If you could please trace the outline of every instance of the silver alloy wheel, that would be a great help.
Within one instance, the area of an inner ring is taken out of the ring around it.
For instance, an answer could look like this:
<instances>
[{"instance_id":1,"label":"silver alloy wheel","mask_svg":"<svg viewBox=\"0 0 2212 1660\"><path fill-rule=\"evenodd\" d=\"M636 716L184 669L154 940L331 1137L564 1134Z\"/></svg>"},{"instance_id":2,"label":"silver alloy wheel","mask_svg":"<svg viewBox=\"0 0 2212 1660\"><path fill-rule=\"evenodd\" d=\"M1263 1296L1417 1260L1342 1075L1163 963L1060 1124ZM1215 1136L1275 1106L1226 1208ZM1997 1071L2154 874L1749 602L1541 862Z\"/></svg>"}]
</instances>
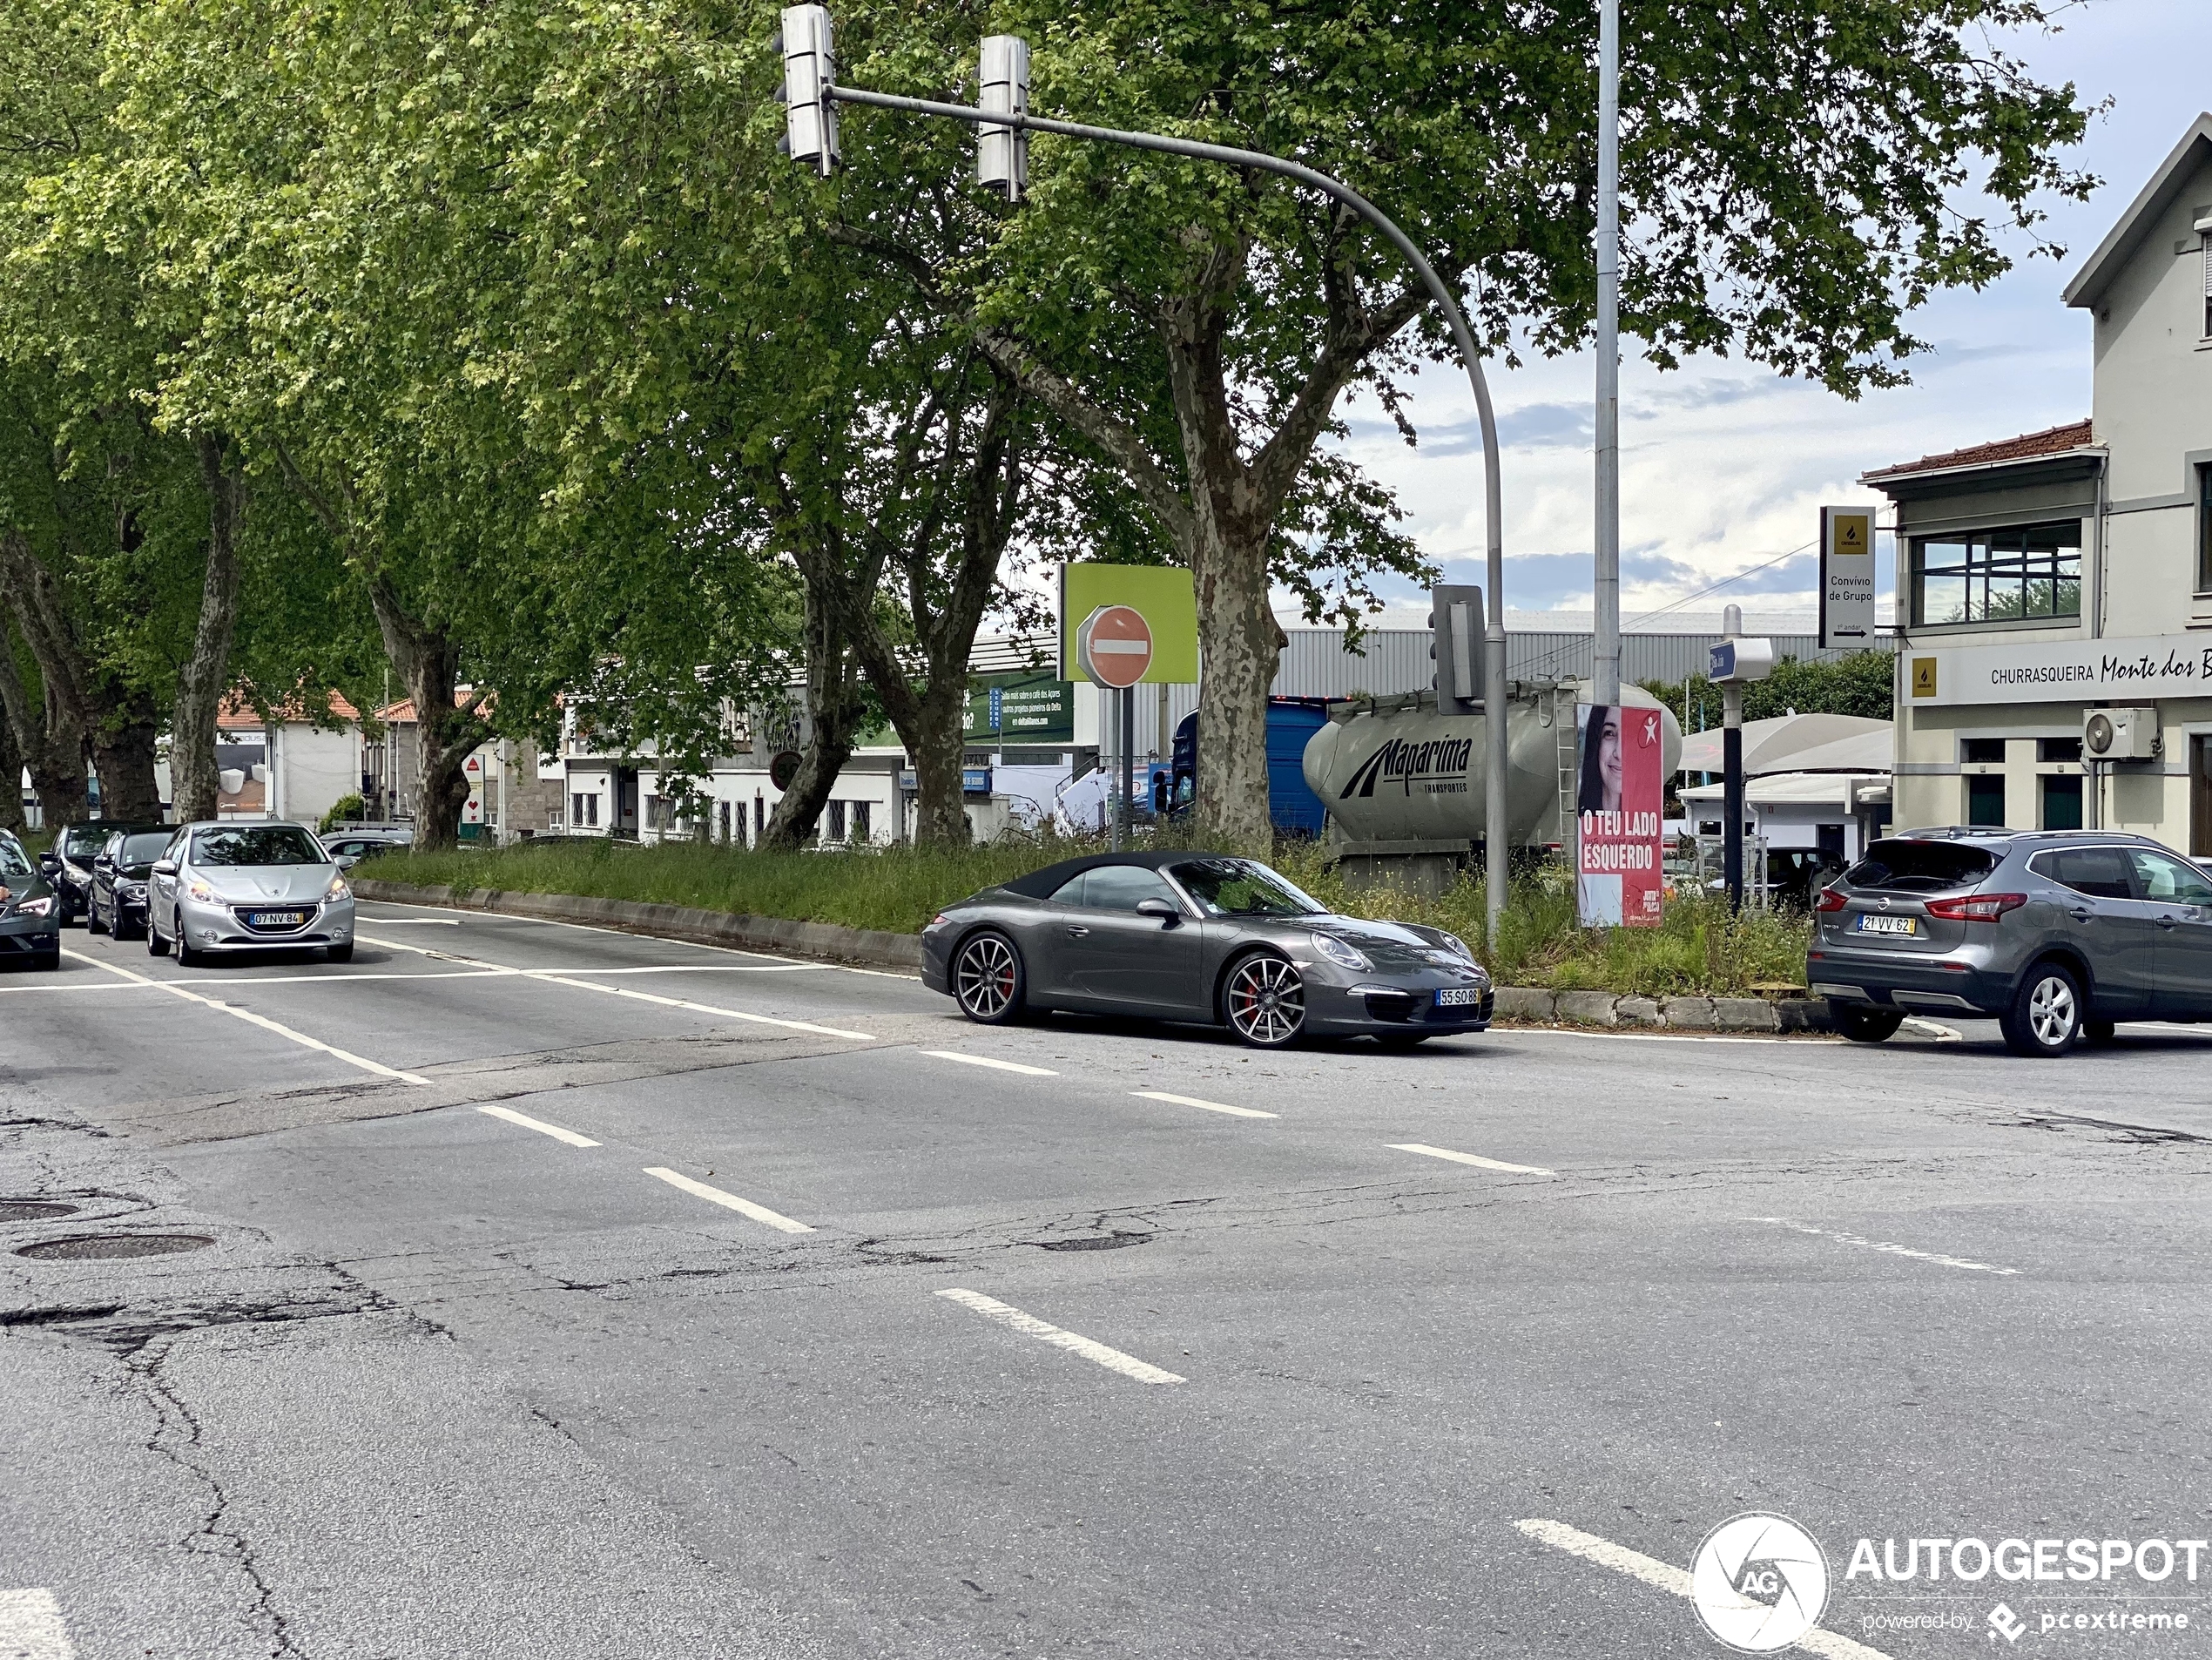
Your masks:
<instances>
[{"instance_id":1,"label":"silver alloy wheel","mask_svg":"<svg viewBox=\"0 0 2212 1660\"><path fill-rule=\"evenodd\" d=\"M1291 1042L1301 1031L1305 1016L1303 980L1297 968L1285 958L1257 954L1238 964L1231 975L1224 994L1229 1022L1244 1042L1261 1047L1279 1047Z\"/></svg>"},{"instance_id":2,"label":"silver alloy wheel","mask_svg":"<svg viewBox=\"0 0 2212 1660\"><path fill-rule=\"evenodd\" d=\"M2072 1036L2076 1017L2076 1003L2074 989L2067 979L2053 974L2038 982L2031 993L2028 1004L2028 1020L2036 1040L2046 1047L2057 1048L2065 1044Z\"/></svg>"},{"instance_id":3,"label":"silver alloy wheel","mask_svg":"<svg viewBox=\"0 0 2212 1660\"><path fill-rule=\"evenodd\" d=\"M1013 1002L1018 982L1018 965L1012 948L1005 940L995 935L984 934L968 941L961 950L954 971L955 995L964 1012L978 1021L990 1022L1003 1018Z\"/></svg>"}]
</instances>

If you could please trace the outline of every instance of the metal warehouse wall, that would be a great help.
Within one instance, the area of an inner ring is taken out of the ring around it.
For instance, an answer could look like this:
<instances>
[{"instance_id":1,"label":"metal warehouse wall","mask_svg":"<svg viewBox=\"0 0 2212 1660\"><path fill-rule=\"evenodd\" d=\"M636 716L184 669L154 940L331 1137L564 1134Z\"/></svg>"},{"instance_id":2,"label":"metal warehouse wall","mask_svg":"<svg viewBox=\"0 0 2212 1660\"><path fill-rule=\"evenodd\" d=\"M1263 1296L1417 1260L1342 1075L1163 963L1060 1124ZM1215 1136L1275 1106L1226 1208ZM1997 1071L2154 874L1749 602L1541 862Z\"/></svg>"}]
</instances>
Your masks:
<instances>
[{"instance_id":1,"label":"metal warehouse wall","mask_svg":"<svg viewBox=\"0 0 2212 1660\"><path fill-rule=\"evenodd\" d=\"M1362 637L1359 656L1345 651L1339 630L1288 630L1289 642L1271 690L1276 695L1343 696L1355 690L1378 694L1426 689L1433 683L1428 630L1372 631ZM1593 673L1594 638L1587 632L1507 631L1508 678L1587 678ZM1706 670L1709 647L1718 641L1718 634L1627 633L1622 638L1622 678L1631 683L1651 679L1677 681ZM1835 659L1847 654L1840 651L1822 651L1814 634L1771 635L1777 658Z\"/></svg>"}]
</instances>

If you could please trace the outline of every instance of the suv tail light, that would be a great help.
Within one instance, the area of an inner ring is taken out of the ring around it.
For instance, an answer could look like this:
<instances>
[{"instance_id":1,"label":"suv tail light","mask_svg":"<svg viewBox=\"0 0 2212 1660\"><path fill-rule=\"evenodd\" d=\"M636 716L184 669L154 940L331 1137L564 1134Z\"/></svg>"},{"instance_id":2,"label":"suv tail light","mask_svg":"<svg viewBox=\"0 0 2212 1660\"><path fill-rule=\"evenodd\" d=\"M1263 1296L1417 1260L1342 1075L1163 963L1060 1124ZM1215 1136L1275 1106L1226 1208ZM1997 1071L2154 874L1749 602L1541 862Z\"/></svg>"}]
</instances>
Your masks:
<instances>
[{"instance_id":1,"label":"suv tail light","mask_svg":"<svg viewBox=\"0 0 2212 1660\"><path fill-rule=\"evenodd\" d=\"M1941 919L1972 922L1996 922L2006 912L2027 903L2027 896L2021 893L1977 894L1928 901L1925 905L1926 914Z\"/></svg>"},{"instance_id":2,"label":"suv tail light","mask_svg":"<svg viewBox=\"0 0 2212 1660\"><path fill-rule=\"evenodd\" d=\"M1838 889L1831 887L1822 889L1816 898L1815 909L1817 913L1832 913L1843 910L1846 904L1845 896Z\"/></svg>"}]
</instances>

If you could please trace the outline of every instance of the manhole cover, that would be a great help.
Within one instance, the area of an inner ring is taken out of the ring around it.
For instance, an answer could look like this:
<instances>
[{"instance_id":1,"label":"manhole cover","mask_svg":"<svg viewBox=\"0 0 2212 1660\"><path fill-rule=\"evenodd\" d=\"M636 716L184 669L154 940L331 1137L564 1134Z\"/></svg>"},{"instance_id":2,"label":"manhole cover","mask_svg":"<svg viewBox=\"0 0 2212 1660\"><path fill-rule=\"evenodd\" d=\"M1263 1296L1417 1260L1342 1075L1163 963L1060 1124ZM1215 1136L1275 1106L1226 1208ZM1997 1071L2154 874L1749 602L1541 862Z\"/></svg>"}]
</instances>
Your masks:
<instances>
[{"instance_id":1,"label":"manhole cover","mask_svg":"<svg viewBox=\"0 0 2212 1660\"><path fill-rule=\"evenodd\" d=\"M0 1198L0 1223L55 1218L76 1213L82 1207L70 1204L39 1200Z\"/></svg>"},{"instance_id":2,"label":"manhole cover","mask_svg":"<svg viewBox=\"0 0 2212 1660\"><path fill-rule=\"evenodd\" d=\"M1109 1250L1136 1245L1150 1242L1152 1235L1136 1232L1115 1232L1109 1234L1031 1242L1046 1250L1062 1252Z\"/></svg>"},{"instance_id":3,"label":"manhole cover","mask_svg":"<svg viewBox=\"0 0 2212 1660\"><path fill-rule=\"evenodd\" d=\"M44 1241L17 1248L16 1255L41 1260L74 1260L138 1258L185 1252L213 1245L212 1238L189 1234L123 1234L119 1235L84 1236Z\"/></svg>"}]
</instances>

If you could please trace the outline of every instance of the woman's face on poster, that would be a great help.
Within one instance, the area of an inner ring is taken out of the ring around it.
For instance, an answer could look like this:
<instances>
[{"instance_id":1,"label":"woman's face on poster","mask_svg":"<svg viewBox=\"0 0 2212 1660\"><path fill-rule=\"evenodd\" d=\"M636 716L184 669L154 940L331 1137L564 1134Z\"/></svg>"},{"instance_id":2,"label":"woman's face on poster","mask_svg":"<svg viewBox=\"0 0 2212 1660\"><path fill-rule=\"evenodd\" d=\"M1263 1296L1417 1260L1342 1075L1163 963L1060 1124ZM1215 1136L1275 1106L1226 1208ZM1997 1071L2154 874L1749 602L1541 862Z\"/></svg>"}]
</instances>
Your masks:
<instances>
[{"instance_id":1,"label":"woman's face on poster","mask_svg":"<svg viewBox=\"0 0 2212 1660\"><path fill-rule=\"evenodd\" d=\"M1605 711L1600 739L1599 767L1604 797L1603 806L1606 811L1618 811L1622 805L1622 710L1613 706Z\"/></svg>"}]
</instances>

